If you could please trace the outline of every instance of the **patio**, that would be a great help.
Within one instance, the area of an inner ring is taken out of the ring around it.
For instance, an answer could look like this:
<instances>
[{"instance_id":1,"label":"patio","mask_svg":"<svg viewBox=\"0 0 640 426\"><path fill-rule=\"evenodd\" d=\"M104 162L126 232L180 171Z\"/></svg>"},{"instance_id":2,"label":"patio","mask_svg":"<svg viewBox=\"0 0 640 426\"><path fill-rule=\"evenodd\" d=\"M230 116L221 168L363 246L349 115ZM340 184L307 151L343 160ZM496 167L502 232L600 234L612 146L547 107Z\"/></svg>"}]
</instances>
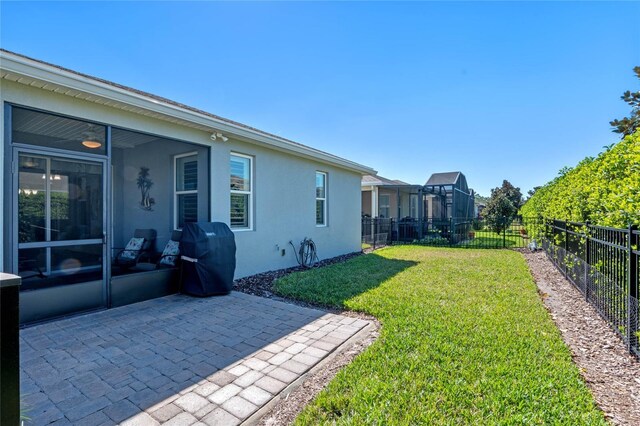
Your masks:
<instances>
[{"instance_id":1,"label":"patio","mask_svg":"<svg viewBox=\"0 0 640 426\"><path fill-rule=\"evenodd\" d=\"M113 309L34 326L21 330L21 394L24 414L30 419L25 424L83 424L92 425L111 424L148 425L165 423L187 425L197 423L211 425L231 425L254 419L263 413L259 410L367 325L367 321L328 313L233 291L229 296L201 299L175 295Z\"/></svg>"}]
</instances>

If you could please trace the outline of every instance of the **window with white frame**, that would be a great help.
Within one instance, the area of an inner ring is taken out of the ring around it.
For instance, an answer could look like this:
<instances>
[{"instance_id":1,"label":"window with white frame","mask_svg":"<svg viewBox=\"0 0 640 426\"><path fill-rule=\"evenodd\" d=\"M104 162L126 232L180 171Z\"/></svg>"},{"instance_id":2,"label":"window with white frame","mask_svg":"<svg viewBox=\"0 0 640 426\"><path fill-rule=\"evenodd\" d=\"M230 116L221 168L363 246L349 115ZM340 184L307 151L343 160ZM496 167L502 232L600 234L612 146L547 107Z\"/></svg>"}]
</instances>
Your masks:
<instances>
[{"instance_id":1,"label":"window with white frame","mask_svg":"<svg viewBox=\"0 0 640 426\"><path fill-rule=\"evenodd\" d=\"M326 226L327 222L327 173L316 171L316 224L318 226Z\"/></svg>"},{"instance_id":2,"label":"window with white frame","mask_svg":"<svg viewBox=\"0 0 640 426\"><path fill-rule=\"evenodd\" d=\"M230 227L236 229L252 229L252 193L253 189L252 174L252 157L242 154L232 153L230 157Z\"/></svg>"},{"instance_id":3,"label":"window with white frame","mask_svg":"<svg viewBox=\"0 0 640 426\"><path fill-rule=\"evenodd\" d=\"M389 218L390 210L390 196L388 195L379 195L379 209L378 216L382 218Z\"/></svg>"},{"instance_id":4,"label":"window with white frame","mask_svg":"<svg viewBox=\"0 0 640 426\"><path fill-rule=\"evenodd\" d=\"M196 153L189 153L174 156L175 183L174 188L174 226L177 230L183 228L185 223L198 221L198 162Z\"/></svg>"}]
</instances>

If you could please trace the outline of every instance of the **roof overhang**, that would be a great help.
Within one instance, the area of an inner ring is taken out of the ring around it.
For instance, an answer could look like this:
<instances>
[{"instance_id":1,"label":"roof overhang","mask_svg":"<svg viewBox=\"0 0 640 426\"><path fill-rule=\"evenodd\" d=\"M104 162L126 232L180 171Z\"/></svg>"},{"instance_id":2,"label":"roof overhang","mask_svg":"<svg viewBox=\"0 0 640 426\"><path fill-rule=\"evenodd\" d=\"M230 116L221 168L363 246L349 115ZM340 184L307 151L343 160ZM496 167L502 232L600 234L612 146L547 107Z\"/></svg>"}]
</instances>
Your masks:
<instances>
[{"instance_id":1,"label":"roof overhang","mask_svg":"<svg viewBox=\"0 0 640 426\"><path fill-rule=\"evenodd\" d=\"M226 133L237 139L250 143L267 146L273 149L335 166L362 174L376 174L374 169L328 153L238 124L218 118L134 92L102 81L19 55L0 50L0 78L83 100L145 116L208 132L219 131Z\"/></svg>"}]
</instances>

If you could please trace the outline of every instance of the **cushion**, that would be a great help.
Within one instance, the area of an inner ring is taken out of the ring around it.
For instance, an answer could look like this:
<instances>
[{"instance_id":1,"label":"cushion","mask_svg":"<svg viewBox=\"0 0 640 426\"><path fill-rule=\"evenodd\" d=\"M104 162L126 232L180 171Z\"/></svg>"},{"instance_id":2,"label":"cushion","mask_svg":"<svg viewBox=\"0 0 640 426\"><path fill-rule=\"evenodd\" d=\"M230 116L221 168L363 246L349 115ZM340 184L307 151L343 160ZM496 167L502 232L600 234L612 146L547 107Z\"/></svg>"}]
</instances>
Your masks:
<instances>
[{"instance_id":1,"label":"cushion","mask_svg":"<svg viewBox=\"0 0 640 426\"><path fill-rule=\"evenodd\" d=\"M171 266L175 266L177 256L180 252L179 247L179 241L170 240L166 245L162 253L162 256L160 260L160 264L163 264Z\"/></svg>"},{"instance_id":2,"label":"cushion","mask_svg":"<svg viewBox=\"0 0 640 426\"><path fill-rule=\"evenodd\" d=\"M142 247L144 242L144 238L131 238L125 248L122 252L120 256L126 259L135 259Z\"/></svg>"}]
</instances>

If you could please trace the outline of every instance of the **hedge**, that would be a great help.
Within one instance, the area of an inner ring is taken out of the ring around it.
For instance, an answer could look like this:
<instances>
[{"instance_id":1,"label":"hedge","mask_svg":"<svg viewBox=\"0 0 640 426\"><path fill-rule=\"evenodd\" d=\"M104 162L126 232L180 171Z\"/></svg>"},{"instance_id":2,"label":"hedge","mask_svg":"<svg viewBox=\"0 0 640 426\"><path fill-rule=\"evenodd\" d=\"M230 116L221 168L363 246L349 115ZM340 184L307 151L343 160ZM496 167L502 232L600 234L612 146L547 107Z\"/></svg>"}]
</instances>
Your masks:
<instances>
[{"instance_id":1,"label":"hedge","mask_svg":"<svg viewBox=\"0 0 640 426\"><path fill-rule=\"evenodd\" d=\"M587 221L599 225L617 227L625 227L632 223L640 225L640 132L635 132L596 157L587 157L574 168L561 170L559 176L539 189L535 193L523 206L520 211L521 216L553 218L582 222Z\"/></svg>"}]
</instances>

